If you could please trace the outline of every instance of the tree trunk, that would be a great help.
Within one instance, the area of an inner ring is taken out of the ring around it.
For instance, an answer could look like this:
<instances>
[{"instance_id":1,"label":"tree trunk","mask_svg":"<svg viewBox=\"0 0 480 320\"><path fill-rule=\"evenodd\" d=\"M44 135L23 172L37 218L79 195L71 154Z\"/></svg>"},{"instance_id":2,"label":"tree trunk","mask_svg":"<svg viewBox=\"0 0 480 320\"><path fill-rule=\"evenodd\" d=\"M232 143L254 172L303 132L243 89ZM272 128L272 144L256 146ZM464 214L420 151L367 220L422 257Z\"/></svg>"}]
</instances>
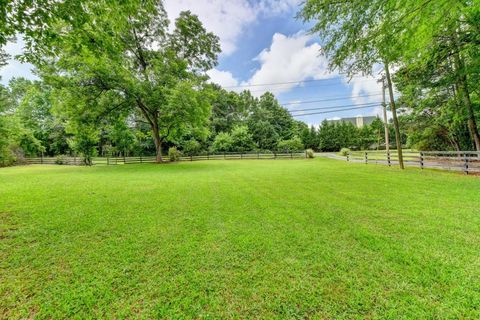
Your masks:
<instances>
[{"instance_id":1,"label":"tree trunk","mask_svg":"<svg viewBox=\"0 0 480 320\"><path fill-rule=\"evenodd\" d=\"M162 163L163 161L162 155L161 152L161 142L162 142L160 137L158 125L154 124L152 127L152 132L154 140L156 151L156 162L158 163Z\"/></svg>"},{"instance_id":2,"label":"tree trunk","mask_svg":"<svg viewBox=\"0 0 480 320\"><path fill-rule=\"evenodd\" d=\"M480 151L480 137L477 126L474 112L472 103L470 97L469 90L466 77L465 75L460 75L458 79L458 86L460 90L463 102L467 110L467 118L468 116L467 124L471 135L473 139L474 144L476 151Z\"/></svg>"},{"instance_id":3,"label":"tree trunk","mask_svg":"<svg viewBox=\"0 0 480 320\"><path fill-rule=\"evenodd\" d=\"M152 135L153 137L156 150L156 162L159 163L163 162L163 159L161 153L161 147L162 139L160 138L160 134L158 124L158 114L155 112L151 112L143 103L141 99L138 98L136 99L137 105L147 121L150 125L152 130Z\"/></svg>"},{"instance_id":4,"label":"tree trunk","mask_svg":"<svg viewBox=\"0 0 480 320\"><path fill-rule=\"evenodd\" d=\"M471 100L469 91L467 75L465 73L465 65L463 61L459 51L458 40L458 36L456 33L454 37L455 45L455 51L454 55L456 71L457 75L457 87L458 91L461 95L461 98L466 109L468 118L467 123L470 133L473 139L474 144L476 151L480 151L480 137Z\"/></svg>"},{"instance_id":5,"label":"tree trunk","mask_svg":"<svg viewBox=\"0 0 480 320\"><path fill-rule=\"evenodd\" d=\"M396 145L397 149L399 165L401 169L404 169L403 156L399 126L396 109L395 101L393 92L393 88L390 74L389 69L388 63L385 63L385 68L387 83L389 91L390 102L393 119L394 126L395 132Z\"/></svg>"}]
</instances>

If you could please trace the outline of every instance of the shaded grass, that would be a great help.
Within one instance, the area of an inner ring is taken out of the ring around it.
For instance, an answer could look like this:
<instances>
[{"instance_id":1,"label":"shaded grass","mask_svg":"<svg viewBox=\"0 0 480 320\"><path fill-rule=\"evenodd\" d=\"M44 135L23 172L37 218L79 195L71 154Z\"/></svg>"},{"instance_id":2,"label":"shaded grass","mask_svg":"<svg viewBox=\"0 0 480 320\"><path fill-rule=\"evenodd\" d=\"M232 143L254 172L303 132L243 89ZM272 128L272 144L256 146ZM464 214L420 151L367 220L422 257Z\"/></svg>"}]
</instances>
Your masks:
<instances>
[{"instance_id":1,"label":"shaded grass","mask_svg":"<svg viewBox=\"0 0 480 320\"><path fill-rule=\"evenodd\" d=\"M359 319L480 318L480 179L456 174L410 169L403 172L394 168L348 163L326 159L308 160L252 161L215 161L158 165L134 165L85 168L80 167L36 166L0 169L0 317L77 318L314 318Z\"/></svg>"}]
</instances>

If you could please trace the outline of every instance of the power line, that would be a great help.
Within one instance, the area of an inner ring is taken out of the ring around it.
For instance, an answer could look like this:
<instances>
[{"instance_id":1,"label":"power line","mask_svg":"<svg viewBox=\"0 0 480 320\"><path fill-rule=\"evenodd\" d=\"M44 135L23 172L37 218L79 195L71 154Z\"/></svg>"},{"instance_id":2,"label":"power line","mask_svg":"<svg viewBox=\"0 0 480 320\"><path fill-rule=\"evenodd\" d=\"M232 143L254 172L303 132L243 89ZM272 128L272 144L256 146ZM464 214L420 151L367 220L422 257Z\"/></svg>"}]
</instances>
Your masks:
<instances>
[{"instance_id":1,"label":"power line","mask_svg":"<svg viewBox=\"0 0 480 320\"><path fill-rule=\"evenodd\" d=\"M301 101L297 102L293 102L281 103L281 105L291 105L306 104L318 102L335 101L340 100L344 100L354 98L370 97L375 96L379 96L383 94L381 93L377 93L379 94L360 95L356 96L348 96L332 98L316 100Z\"/></svg>"},{"instance_id":2,"label":"power line","mask_svg":"<svg viewBox=\"0 0 480 320\"><path fill-rule=\"evenodd\" d=\"M302 89L319 88L337 86L340 84L338 83L311 83L313 84L302 86L296 88ZM244 91L247 90L251 93L266 92L278 90L289 90L292 88L288 87L278 87L276 88L267 88L255 90L252 90L244 89ZM345 86L350 86L353 84L351 83L346 83Z\"/></svg>"},{"instance_id":3,"label":"power line","mask_svg":"<svg viewBox=\"0 0 480 320\"><path fill-rule=\"evenodd\" d=\"M370 102L372 103L356 104L354 104L338 106L318 107L314 108L310 108L294 110L289 110L290 113L308 111L317 110L336 109L341 110L344 108L355 107L362 106L369 107L373 106L377 106L381 103L374 102Z\"/></svg>"},{"instance_id":4,"label":"power line","mask_svg":"<svg viewBox=\"0 0 480 320\"><path fill-rule=\"evenodd\" d=\"M252 84L246 85L224 86L223 87L224 89L233 88L245 88L263 86L274 86L279 85L298 84L307 82L322 82L336 80L340 80L343 78L337 77L333 78L321 79L311 79L296 81L290 81L282 82L268 83ZM364 76L355 76L350 78L350 79L357 78L364 78ZM365 79L361 81L371 81L375 80L376 82L376 79Z\"/></svg>"},{"instance_id":5,"label":"power line","mask_svg":"<svg viewBox=\"0 0 480 320\"><path fill-rule=\"evenodd\" d=\"M323 114L329 113L340 112L345 111L359 109L370 108L373 106L364 106L362 107L355 107L346 109L338 110L326 111L320 112L308 113L304 114L292 115L293 117L302 116L312 115Z\"/></svg>"}]
</instances>

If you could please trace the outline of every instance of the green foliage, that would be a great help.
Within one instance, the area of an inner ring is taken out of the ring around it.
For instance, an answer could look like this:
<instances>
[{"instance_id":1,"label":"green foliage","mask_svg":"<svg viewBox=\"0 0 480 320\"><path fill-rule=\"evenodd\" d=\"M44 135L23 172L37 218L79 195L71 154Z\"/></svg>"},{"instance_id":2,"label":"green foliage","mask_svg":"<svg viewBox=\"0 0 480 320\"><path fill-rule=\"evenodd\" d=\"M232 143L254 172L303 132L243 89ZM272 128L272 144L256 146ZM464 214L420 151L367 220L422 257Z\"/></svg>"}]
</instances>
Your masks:
<instances>
[{"instance_id":1,"label":"green foliage","mask_svg":"<svg viewBox=\"0 0 480 320\"><path fill-rule=\"evenodd\" d=\"M229 92L215 85L211 85L213 94L211 102L212 108L212 112L210 121L211 125L211 132L213 136L221 132L229 132L236 126L241 124L248 116L248 110L251 110L252 106L255 102L254 98L245 93L238 94L235 92Z\"/></svg>"},{"instance_id":2,"label":"green foliage","mask_svg":"<svg viewBox=\"0 0 480 320\"><path fill-rule=\"evenodd\" d=\"M11 165L15 162L16 158L15 154L13 152L12 147L15 145L16 139L14 139L15 135L15 127L12 123L11 119L8 117L0 114L0 166L7 166Z\"/></svg>"},{"instance_id":3,"label":"green foliage","mask_svg":"<svg viewBox=\"0 0 480 320\"><path fill-rule=\"evenodd\" d=\"M354 125L349 122L342 122L334 123L323 121L319 129L318 135L319 143L319 147L321 151L334 152L339 151L343 147L356 147L358 143L358 129Z\"/></svg>"},{"instance_id":4,"label":"green foliage","mask_svg":"<svg viewBox=\"0 0 480 320\"><path fill-rule=\"evenodd\" d=\"M310 149L307 149L306 152L306 157L310 159L313 159L315 157L314 150Z\"/></svg>"},{"instance_id":5,"label":"green foliage","mask_svg":"<svg viewBox=\"0 0 480 320\"><path fill-rule=\"evenodd\" d=\"M184 155L191 156L199 154L201 150L201 144L197 141L193 139L191 139L184 142L183 141L182 148L182 152Z\"/></svg>"},{"instance_id":6,"label":"green foliage","mask_svg":"<svg viewBox=\"0 0 480 320\"><path fill-rule=\"evenodd\" d=\"M79 126L75 126L70 129L74 132L74 137L69 140L70 147L77 153L81 155L83 160L83 163L88 166L92 166L92 158L97 155L97 147L99 140L99 134L98 129L91 126L86 125Z\"/></svg>"},{"instance_id":7,"label":"green foliage","mask_svg":"<svg viewBox=\"0 0 480 320\"><path fill-rule=\"evenodd\" d=\"M238 126L233 129L231 133L232 147L233 151L239 152L250 151L254 150L256 147L255 143L253 139L253 136L250 134L247 126Z\"/></svg>"},{"instance_id":8,"label":"green foliage","mask_svg":"<svg viewBox=\"0 0 480 320\"><path fill-rule=\"evenodd\" d=\"M230 134L225 132L220 132L215 138L212 145L212 151L215 152L229 152L233 150L233 140Z\"/></svg>"},{"instance_id":9,"label":"green foliage","mask_svg":"<svg viewBox=\"0 0 480 320\"><path fill-rule=\"evenodd\" d=\"M351 151L349 148L342 148L339 153L340 156L348 156Z\"/></svg>"},{"instance_id":10,"label":"green foliage","mask_svg":"<svg viewBox=\"0 0 480 320\"><path fill-rule=\"evenodd\" d=\"M58 112L73 119L84 118L80 120L83 124L87 119L91 126L96 124L107 115L114 111L125 110L143 120L150 128L157 155L157 159L161 160L162 143L179 141L184 134L192 129L205 127L210 114L209 94L205 87L205 79L203 73L214 66L220 49L218 37L206 31L197 17L189 12L182 12L175 22L175 27L170 32L166 14L161 2L153 0L141 1L132 0L119 2L91 1L82 1L81 10L69 12L73 17L58 20L49 30L54 40L46 43L37 43L36 50L42 52L41 73L50 84L60 91L60 98L56 99ZM55 56L53 60L49 53Z\"/></svg>"},{"instance_id":11,"label":"green foliage","mask_svg":"<svg viewBox=\"0 0 480 320\"><path fill-rule=\"evenodd\" d=\"M113 144L116 148L121 154L126 155L132 150L135 144L135 136L132 131L127 125L125 119L117 118L115 122L111 126L108 131L108 136Z\"/></svg>"},{"instance_id":12,"label":"green foliage","mask_svg":"<svg viewBox=\"0 0 480 320\"><path fill-rule=\"evenodd\" d=\"M304 149L304 146L300 138L295 136L291 139L286 140L282 140L278 143L277 150L281 152L290 152L299 151Z\"/></svg>"},{"instance_id":13,"label":"green foliage","mask_svg":"<svg viewBox=\"0 0 480 320\"><path fill-rule=\"evenodd\" d=\"M350 75L361 74L373 74L373 70L381 63L385 68L389 65L396 65L395 85L401 91L400 106L409 109L410 127L405 128L409 131L409 143L425 149L476 149L480 151L480 139L478 124L480 109L479 86L480 62L477 55L480 50L479 11L480 6L478 1L423 1L413 0L397 1L389 0L353 1L306 0L299 16L305 20L313 23L312 32L319 35L322 40L322 51L329 59L331 69L338 69ZM357 142L359 147L364 148L371 142L369 133L363 132L361 137ZM401 142L405 140L402 132Z\"/></svg>"},{"instance_id":14,"label":"green foliage","mask_svg":"<svg viewBox=\"0 0 480 320\"><path fill-rule=\"evenodd\" d=\"M174 162L179 161L181 154L179 150L178 151L176 147L170 147L168 151L168 155L170 162Z\"/></svg>"},{"instance_id":15,"label":"green foliage","mask_svg":"<svg viewBox=\"0 0 480 320\"><path fill-rule=\"evenodd\" d=\"M64 155L60 155L56 156L55 160L55 164L60 165L65 165L69 164L69 162L66 156Z\"/></svg>"}]
</instances>

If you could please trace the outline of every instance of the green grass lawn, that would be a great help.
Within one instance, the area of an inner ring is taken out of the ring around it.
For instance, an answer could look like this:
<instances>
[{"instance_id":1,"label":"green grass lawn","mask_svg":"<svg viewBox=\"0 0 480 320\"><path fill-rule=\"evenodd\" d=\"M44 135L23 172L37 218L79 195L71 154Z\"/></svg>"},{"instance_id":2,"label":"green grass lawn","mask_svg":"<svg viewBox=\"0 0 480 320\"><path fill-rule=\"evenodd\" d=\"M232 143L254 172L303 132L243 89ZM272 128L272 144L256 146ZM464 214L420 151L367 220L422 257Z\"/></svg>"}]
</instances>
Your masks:
<instances>
[{"instance_id":1,"label":"green grass lawn","mask_svg":"<svg viewBox=\"0 0 480 320\"><path fill-rule=\"evenodd\" d=\"M278 160L210 161L161 165L154 164L94 167L35 166L0 169L0 318L237 318L404 319L479 319L480 313L480 178L433 171L407 170L324 159L308 160Z\"/></svg>"}]
</instances>

